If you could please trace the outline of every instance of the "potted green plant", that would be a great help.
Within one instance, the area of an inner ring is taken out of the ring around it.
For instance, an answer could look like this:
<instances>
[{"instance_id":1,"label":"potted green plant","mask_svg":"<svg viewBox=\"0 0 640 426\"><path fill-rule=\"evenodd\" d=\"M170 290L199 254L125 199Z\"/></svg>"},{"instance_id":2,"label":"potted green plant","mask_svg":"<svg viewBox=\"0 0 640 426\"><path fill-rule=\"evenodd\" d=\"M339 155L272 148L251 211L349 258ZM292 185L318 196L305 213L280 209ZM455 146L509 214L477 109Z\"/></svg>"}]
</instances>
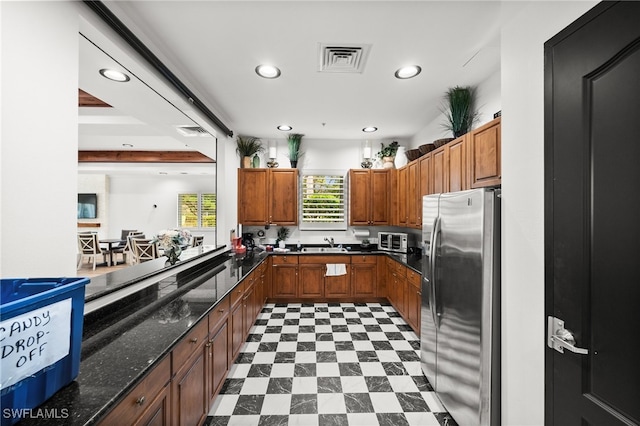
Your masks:
<instances>
[{"instance_id":1,"label":"potted green plant","mask_svg":"<svg viewBox=\"0 0 640 426\"><path fill-rule=\"evenodd\" d=\"M302 155L300 151L301 140L304 135L297 133L292 133L288 135L287 140L289 154L289 158L292 168L296 168L299 157Z\"/></svg>"},{"instance_id":2,"label":"potted green plant","mask_svg":"<svg viewBox=\"0 0 640 426\"><path fill-rule=\"evenodd\" d=\"M454 138L459 137L470 131L479 114L475 110L475 87L463 87L457 86L448 89L445 95L445 99L442 111L446 119L442 126L453 133Z\"/></svg>"},{"instance_id":3,"label":"potted green plant","mask_svg":"<svg viewBox=\"0 0 640 426\"><path fill-rule=\"evenodd\" d=\"M394 164L395 156L399 147L398 141L394 141L389 144L385 146L384 143L381 143L381 150L375 155L379 158L383 161L383 168L394 168L395 166Z\"/></svg>"},{"instance_id":4,"label":"potted green plant","mask_svg":"<svg viewBox=\"0 0 640 426\"><path fill-rule=\"evenodd\" d=\"M277 231L277 236L275 245L280 247L284 249L285 245L284 241L288 238L290 234L290 230L288 228L284 227L279 227Z\"/></svg>"},{"instance_id":5,"label":"potted green plant","mask_svg":"<svg viewBox=\"0 0 640 426\"><path fill-rule=\"evenodd\" d=\"M244 136L238 135L236 139L236 152L239 156L241 160L241 168L250 168L252 164L252 157L256 154L264 151L264 147L263 147L260 139L252 136Z\"/></svg>"}]
</instances>

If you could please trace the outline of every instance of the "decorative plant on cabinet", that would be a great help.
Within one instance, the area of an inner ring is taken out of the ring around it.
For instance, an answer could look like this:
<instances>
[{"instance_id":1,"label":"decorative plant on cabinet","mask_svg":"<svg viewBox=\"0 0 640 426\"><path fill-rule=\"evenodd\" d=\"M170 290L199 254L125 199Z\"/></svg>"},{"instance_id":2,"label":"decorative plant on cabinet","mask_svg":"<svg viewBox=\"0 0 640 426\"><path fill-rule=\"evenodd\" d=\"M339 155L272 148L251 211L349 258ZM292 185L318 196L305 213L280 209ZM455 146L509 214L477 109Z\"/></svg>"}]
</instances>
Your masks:
<instances>
[{"instance_id":1,"label":"decorative plant on cabinet","mask_svg":"<svg viewBox=\"0 0 640 426\"><path fill-rule=\"evenodd\" d=\"M236 153L240 156L242 168L251 168L252 164L252 157L256 154L264 151L264 147L263 147L260 139L252 136L244 136L238 135L236 141Z\"/></svg>"}]
</instances>

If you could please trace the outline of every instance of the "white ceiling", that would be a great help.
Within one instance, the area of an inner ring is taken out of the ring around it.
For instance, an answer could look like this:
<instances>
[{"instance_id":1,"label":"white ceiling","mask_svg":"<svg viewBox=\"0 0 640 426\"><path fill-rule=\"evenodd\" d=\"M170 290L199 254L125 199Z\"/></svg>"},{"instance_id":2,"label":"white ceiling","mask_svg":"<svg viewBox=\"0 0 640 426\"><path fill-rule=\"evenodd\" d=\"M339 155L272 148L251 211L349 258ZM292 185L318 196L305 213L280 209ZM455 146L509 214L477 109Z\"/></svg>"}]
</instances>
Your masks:
<instances>
[{"instance_id":1,"label":"white ceiling","mask_svg":"<svg viewBox=\"0 0 640 426\"><path fill-rule=\"evenodd\" d=\"M287 137L275 127L286 122L307 139L363 140L365 136L361 128L374 125L380 130L366 138L383 140L409 138L438 117L443 94L450 86L477 85L500 70L499 40L501 5L499 1L260 1L107 1L103 3L174 72L234 133L269 139ZM158 97L158 79L134 70L134 78L129 83L112 83L99 76L96 70L110 62L131 71L132 64L118 63L91 43L100 44L94 37L87 41L85 32L80 38L80 87L114 106L114 110L80 108L80 149L197 150L215 158L215 144L206 138L182 138L173 128L180 124L199 124L216 133L211 123L203 122L178 95ZM323 73L319 71L319 43L354 44L371 44L371 50L362 74ZM281 78L270 80L258 77L253 70L261 63L272 63L282 70ZM393 74L399 67L412 64L422 66L422 73L412 80L397 80ZM122 143L132 143L134 148L123 147Z\"/></svg>"}]
</instances>

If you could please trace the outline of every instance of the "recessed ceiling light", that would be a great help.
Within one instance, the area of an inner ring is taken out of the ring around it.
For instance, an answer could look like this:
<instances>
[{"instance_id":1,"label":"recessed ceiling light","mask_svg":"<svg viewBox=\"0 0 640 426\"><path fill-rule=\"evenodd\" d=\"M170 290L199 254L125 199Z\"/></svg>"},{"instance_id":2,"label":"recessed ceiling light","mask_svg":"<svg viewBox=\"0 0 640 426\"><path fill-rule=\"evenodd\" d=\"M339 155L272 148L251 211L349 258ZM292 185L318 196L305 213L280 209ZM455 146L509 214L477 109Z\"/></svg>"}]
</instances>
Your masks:
<instances>
[{"instance_id":1,"label":"recessed ceiling light","mask_svg":"<svg viewBox=\"0 0 640 426\"><path fill-rule=\"evenodd\" d=\"M412 65L410 66L406 66L399 69L395 72L395 77L399 79L408 79L417 76L421 71L421 67L420 67L416 65Z\"/></svg>"},{"instance_id":2,"label":"recessed ceiling light","mask_svg":"<svg viewBox=\"0 0 640 426\"><path fill-rule=\"evenodd\" d=\"M102 76L113 81L120 82L127 82L131 79L130 78L129 76L119 71L110 69L101 69L99 72Z\"/></svg>"},{"instance_id":3,"label":"recessed ceiling light","mask_svg":"<svg viewBox=\"0 0 640 426\"><path fill-rule=\"evenodd\" d=\"M283 131L289 131L293 129L291 126L287 125L281 125L277 126L277 129Z\"/></svg>"},{"instance_id":4,"label":"recessed ceiling light","mask_svg":"<svg viewBox=\"0 0 640 426\"><path fill-rule=\"evenodd\" d=\"M365 132L369 133L377 131L378 129L377 127L369 126L364 128L363 127L362 131Z\"/></svg>"},{"instance_id":5,"label":"recessed ceiling light","mask_svg":"<svg viewBox=\"0 0 640 426\"><path fill-rule=\"evenodd\" d=\"M256 73L263 78L272 79L278 78L281 74L280 70L276 67L272 65L271 65L261 64L263 65L258 65L255 70Z\"/></svg>"},{"instance_id":6,"label":"recessed ceiling light","mask_svg":"<svg viewBox=\"0 0 640 426\"><path fill-rule=\"evenodd\" d=\"M123 147L132 148L133 146L133 144L127 143L123 143L122 145Z\"/></svg>"}]
</instances>

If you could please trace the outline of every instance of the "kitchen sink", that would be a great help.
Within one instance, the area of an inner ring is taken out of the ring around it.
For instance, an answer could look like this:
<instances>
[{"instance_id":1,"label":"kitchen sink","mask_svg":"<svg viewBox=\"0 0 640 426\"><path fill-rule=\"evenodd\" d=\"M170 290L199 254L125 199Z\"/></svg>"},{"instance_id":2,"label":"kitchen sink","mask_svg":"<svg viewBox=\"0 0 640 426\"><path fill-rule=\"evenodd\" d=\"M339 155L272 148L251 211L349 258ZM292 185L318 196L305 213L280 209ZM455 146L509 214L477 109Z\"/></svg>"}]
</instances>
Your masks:
<instances>
[{"instance_id":1,"label":"kitchen sink","mask_svg":"<svg viewBox=\"0 0 640 426\"><path fill-rule=\"evenodd\" d=\"M333 247L303 247L301 251L301 252L306 253L342 253L347 252L347 248Z\"/></svg>"}]
</instances>

